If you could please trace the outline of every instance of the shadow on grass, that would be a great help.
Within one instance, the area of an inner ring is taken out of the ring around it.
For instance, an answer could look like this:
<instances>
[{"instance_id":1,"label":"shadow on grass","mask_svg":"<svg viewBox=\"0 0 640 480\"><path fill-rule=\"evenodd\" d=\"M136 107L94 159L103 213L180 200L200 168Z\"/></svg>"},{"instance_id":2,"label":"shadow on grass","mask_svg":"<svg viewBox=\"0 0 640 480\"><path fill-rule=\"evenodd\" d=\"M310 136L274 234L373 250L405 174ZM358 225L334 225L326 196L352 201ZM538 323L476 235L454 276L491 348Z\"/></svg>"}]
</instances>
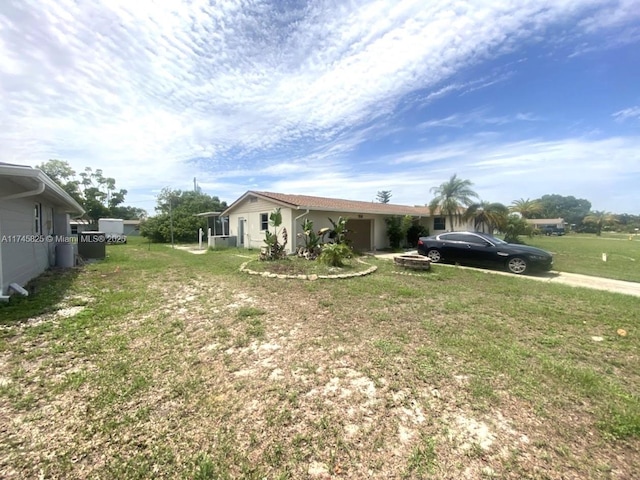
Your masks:
<instances>
[{"instance_id":1,"label":"shadow on grass","mask_svg":"<svg viewBox=\"0 0 640 480\"><path fill-rule=\"evenodd\" d=\"M51 268L26 284L25 289L29 292L29 296L13 295L7 303L0 303L0 325L10 325L22 322L36 316L54 311L69 289L74 283L79 273L79 268L62 269L58 268Z\"/></svg>"}]
</instances>

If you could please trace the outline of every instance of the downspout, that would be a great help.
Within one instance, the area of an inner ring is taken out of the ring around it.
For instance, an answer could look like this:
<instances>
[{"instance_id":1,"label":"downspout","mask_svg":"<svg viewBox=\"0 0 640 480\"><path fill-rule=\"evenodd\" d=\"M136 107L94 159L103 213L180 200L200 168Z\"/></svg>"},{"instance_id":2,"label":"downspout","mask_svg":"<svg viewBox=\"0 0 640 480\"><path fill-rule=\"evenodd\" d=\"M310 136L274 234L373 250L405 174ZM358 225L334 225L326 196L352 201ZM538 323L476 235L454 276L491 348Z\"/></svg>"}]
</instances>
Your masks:
<instances>
[{"instance_id":1,"label":"downspout","mask_svg":"<svg viewBox=\"0 0 640 480\"><path fill-rule=\"evenodd\" d=\"M40 181L36 189L6 196L0 198L2 201L22 198L39 195L43 193L45 189L45 183ZM2 262L2 251L0 245L0 301L6 301L10 298L4 295L3 283Z\"/></svg>"},{"instance_id":2,"label":"downspout","mask_svg":"<svg viewBox=\"0 0 640 480\"><path fill-rule=\"evenodd\" d=\"M293 241L294 243L295 241L297 245L297 220L309 214L310 210L308 207L305 212L298 216L294 218L293 222L292 231L293 235L292 236L293 242L292 240L292 253L296 253L297 251L294 247Z\"/></svg>"}]
</instances>

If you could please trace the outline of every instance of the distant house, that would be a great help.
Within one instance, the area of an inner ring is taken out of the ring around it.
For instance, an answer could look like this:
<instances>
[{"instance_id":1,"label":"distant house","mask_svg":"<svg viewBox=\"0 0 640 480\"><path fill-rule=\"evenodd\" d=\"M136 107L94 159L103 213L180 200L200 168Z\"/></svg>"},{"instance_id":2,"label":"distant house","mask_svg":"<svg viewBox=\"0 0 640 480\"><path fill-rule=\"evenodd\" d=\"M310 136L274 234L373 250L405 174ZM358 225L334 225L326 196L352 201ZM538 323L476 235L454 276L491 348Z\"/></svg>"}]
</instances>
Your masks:
<instances>
[{"instance_id":1,"label":"distant house","mask_svg":"<svg viewBox=\"0 0 640 480\"><path fill-rule=\"evenodd\" d=\"M70 221L71 234L76 235L85 231L92 229L92 225L89 220L81 219L74 219Z\"/></svg>"},{"instance_id":2,"label":"distant house","mask_svg":"<svg viewBox=\"0 0 640 480\"><path fill-rule=\"evenodd\" d=\"M431 234L448 230L448 220L440 215L431 216L428 206L411 206L339 199L304 195L296 195L259 191L248 191L218 215L228 218L228 234L236 238L238 247L259 248L263 246L264 233L269 227L269 214L277 207L281 208L283 222L282 227L287 228L288 238L287 251L294 252L298 243L297 234L301 232L301 224L306 219L313 221L315 230L331 226L329 219L337 220L339 216L348 218L347 228L349 232L347 236L351 241L354 248L361 251L370 251L389 247L385 218L396 215L401 216L410 215L417 222L428 228ZM468 228L467 224L455 226L460 230Z\"/></svg>"},{"instance_id":3,"label":"distant house","mask_svg":"<svg viewBox=\"0 0 640 480\"><path fill-rule=\"evenodd\" d=\"M57 184L40 170L25 166L0 163L0 296L6 298L10 285L14 283L21 286L56 263L56 238L71 236L70 215L79 216L84 214L83 208Z\"/></svg>"},{"instance_id":4,"label":"distant house","mask_svg":"<svg viewBox=\"0 0 640 480\"><path fill-rule=\"evenodd\" d=\"M568 225L563 218L555 218L553 219L525 219L527 223L531 225L535 228L539 230L550 229L556 229L565 230Z\"/></svg>"},{"instance_id":5,"label":"distant house","mask_svg":"<svg viewBox=\"0 0 640 480\"><path fill-rule=\"evenodd\" d=\"M123 220L123 228L124 226L123 234L126 236L139 236L140 232L139 231L140 223L140 219L133 219L131 220Z\"/></svg>"}]
</instances>

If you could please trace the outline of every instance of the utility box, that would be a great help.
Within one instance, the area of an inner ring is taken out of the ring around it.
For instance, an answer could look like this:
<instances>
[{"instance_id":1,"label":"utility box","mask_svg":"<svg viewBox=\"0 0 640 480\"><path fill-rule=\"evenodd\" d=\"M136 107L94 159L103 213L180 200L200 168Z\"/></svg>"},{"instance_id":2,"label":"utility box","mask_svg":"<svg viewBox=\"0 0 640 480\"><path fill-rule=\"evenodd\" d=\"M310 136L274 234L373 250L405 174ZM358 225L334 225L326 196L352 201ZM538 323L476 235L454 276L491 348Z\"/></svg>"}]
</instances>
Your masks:
<instances>
[{"instance_id":1,"label":"utility box","mask_svg":"<svg viewBox=\"0 0 640 480\"><path fill-rule=\"evenodd\" d=\"M88 231L78 234L78 254L86 259L104 259L106 256L106 236L104 232L98 231Z\"/></svg>"},{"instance_id":2,"label":"utility box","mask_svg":"<svg viewBox=\"0 0 640 480\"><path fill-rule=\"evenodd\" d=\"M237 237L233 236L211 236L208 240L208 246L214 248L225 248L236 247L237 241Z\"/></svg>"}]
</instances>

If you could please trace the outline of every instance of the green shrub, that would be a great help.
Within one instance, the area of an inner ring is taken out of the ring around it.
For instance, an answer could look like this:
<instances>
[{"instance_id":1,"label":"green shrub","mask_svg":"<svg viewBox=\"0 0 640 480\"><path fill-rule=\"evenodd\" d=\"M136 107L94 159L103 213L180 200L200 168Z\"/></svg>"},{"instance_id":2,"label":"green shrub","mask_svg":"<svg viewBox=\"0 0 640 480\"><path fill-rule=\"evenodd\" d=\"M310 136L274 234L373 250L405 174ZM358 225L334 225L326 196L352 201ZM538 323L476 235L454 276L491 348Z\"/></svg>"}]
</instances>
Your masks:
<instances>
[{"instance_id":1,"label":"green shrub","mask_svg":"<svg viewBox=\"0 0 640 480\"><path fill-rule=\"evenodd\" d=\"M322 251L318 259L324 264L335 267L340 267L344 266L344 260L352 257L353 253L352 249L345 244L339 243L329 243L322 246Z\"/></svg>"},{"instance_id":2,"label":"green shrub","mask_svg":"<svg viewBox=\"0 0 640 480\"><path fill-rule=\"evenodd\" d=\"M406 238L408 245L412 247L416 247L418 243L419 238L429 236L429 232L428 228L424 227L423 225L417 224L412 224L407 231Z\"/></svg>"}]
</instances>

